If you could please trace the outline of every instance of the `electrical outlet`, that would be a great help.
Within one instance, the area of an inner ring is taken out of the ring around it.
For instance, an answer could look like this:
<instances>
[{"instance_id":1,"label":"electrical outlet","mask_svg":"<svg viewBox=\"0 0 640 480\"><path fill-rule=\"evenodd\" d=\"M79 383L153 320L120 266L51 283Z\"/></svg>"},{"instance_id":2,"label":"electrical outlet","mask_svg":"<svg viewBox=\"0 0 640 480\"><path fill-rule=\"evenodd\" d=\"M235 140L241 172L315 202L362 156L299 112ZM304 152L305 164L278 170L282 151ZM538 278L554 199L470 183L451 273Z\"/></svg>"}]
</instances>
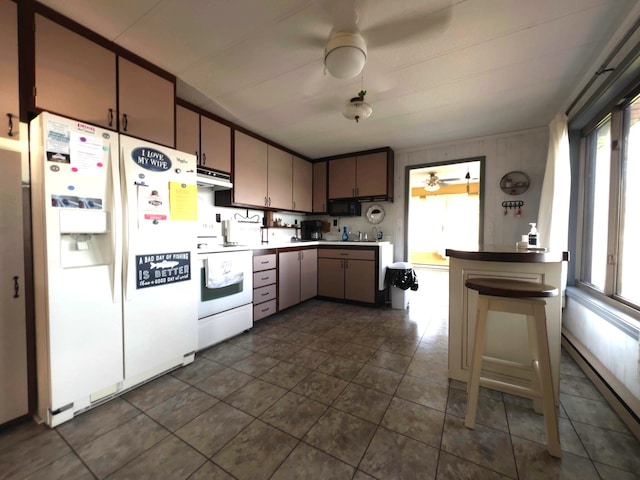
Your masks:
<instances>
[{"instance_id":1,"label":"electrical outlet","mask_svg":"<svg viewBox=\"0 0 640 480\"><path fill-rule=\"evenodd\" d=\"M339 220L335 219L333 221L333 226L336 227L338 226L338 221Z\"/></svg>"},{"instance_id":2,"label":"electrical outlet","mask_svg":"<svg viewBox=\"0 0 640 480\"><path fill-rule=\"evenodd\" d=\"M215 216L215 218L217 223L221 223L221 217L220 213L216 213Z\"/></svg>"}]
</instances>

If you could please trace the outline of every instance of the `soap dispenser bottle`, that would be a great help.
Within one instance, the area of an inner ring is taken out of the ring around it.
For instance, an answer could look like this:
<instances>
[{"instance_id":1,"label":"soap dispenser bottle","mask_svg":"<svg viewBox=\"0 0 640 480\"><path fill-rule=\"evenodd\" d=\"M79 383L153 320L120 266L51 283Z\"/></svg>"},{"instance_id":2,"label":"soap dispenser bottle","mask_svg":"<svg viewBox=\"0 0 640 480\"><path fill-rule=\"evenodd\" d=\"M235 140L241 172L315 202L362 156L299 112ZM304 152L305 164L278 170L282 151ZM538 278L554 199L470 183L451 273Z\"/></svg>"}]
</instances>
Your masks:
<instances>
[{"instance_id":1,"label":"soap dispenser bottle","mask_svg":"<svg viewBox=\"0 0 640 480\"><path fill-rule=\"evenodd\" d=\"M528 234L528 242L529 246L534 246L535 248L538 244L538 233L536 227L536 223L530 223L528 224L532 227L531 228Z\"/></svg>"},{"instance_id":2,"label":"soap dispenser bottle","mask_svg":"<svg viewBox=\"0 0 640 480\"><path fill-rule=\"evenodd\" d=\"M347 226L343 226L342 240L347 242L348 238Z\"/></svg>"}]
</instances>

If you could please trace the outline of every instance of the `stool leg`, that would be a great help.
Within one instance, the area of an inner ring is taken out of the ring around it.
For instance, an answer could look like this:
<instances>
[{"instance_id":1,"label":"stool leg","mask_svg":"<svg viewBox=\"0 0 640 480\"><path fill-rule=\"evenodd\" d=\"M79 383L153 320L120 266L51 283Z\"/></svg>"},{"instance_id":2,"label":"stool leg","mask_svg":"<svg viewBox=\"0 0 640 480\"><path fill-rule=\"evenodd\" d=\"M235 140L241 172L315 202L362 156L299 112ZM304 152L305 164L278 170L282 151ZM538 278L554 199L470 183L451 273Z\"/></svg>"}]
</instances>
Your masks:
<instances>
[{"instance_id":1,"label":"stool leg","mask_svg":"<svg viewBox=\"0 0 640 480\"><path fill-rule=\"evenodd\" d=\"M535 306L532 305L532 314L527 316L528 340L529 344L530 360L532 371L531 383L532 389L538 392L542 392L542 388L541 381L539 361L540 352L537 339L538 335L537 328L538 321L535 316L536 313ZM533 408L536 413L543 414L542 396L539 398L533 398Z\"/></svg>"},{"instance_id":2,"label":"stool leg","mask_svg":"<svg viewBox=\"0 0 640 480\"><path fill-rule=\"evenodd\" d=\"M555 406L554 393L551 368L546 323L545 303L541 303L534 306L535 310L537 337L537 342L539 351L538 358L540 369L542 388L542 393L543 409L547 442L549 454L560 459L562 455L558 427L558 420Z\"/></svg>"},{"instance_id":3,"label":"stool leg","mask_svg":"<svg viewBox=\"0 0 640 480\"><path fill-rule=\"evenodd\" d=\"M478 295L478 310L472 358L470 366L469 377L467 387L467 401L465 417L465 427L473 429L475 425L476 412L479 393L479 385L482 367L482 362L484 351L489 301L484 295Z\"/></svg>"}]
</instances>

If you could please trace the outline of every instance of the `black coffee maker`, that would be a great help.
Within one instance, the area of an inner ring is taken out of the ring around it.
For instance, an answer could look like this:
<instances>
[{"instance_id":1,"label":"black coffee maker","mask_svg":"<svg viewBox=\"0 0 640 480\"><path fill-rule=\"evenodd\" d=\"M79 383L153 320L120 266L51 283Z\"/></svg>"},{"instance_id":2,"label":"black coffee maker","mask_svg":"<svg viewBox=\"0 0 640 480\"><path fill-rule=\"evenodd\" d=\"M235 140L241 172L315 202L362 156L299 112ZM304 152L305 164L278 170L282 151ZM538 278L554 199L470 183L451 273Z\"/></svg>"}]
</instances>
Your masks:
<instances>
[{"instance_id":1,"label":"black coffee maker","mask_svg":"<svg viewBox=\"0 0 640 480\"><path fill-rule=\"evenodd\" d=\"M301 223L301 240L318 240L322 239L322 220L303 220Z\"/></svg>"}]
</instances>

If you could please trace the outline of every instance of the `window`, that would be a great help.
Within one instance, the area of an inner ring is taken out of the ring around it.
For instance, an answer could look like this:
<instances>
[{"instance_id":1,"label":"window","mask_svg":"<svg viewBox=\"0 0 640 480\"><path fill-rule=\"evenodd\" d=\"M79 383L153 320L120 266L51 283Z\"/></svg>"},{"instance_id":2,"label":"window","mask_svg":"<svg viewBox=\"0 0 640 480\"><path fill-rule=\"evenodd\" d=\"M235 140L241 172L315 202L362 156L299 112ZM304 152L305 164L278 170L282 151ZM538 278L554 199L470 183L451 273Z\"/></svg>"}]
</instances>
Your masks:
<instances>
[{"instance_id":1,"label":"window","mask_svg":"<svg viewBox=\"0 0 640 480\"><path fill-rule=\"evenodd\" d=\"M582 235L582 260L579 277L582 284L601 292L636 309L640 309L640 278L637 273L640 268L640 250L638 243L640 232L640 147L640 95L631 100L621 104L584 137L585 164Z\"/></svg>"},{"instance_id":2,"label":"window","mask_svg":"<svg viewBox=\"0 0 640 480\"><path fill-rule=\"evenodd\" d=\"M625 302L640 306L640 282L638 272L640 265L640 250L639 246L640 222L640 97L636 97L624 110L623 123L623 148L621 161L620 202L620 225L618 243L618 272L615 293Z\"/></svg>"},{"instance_id":3,"label":"window","mask_svg":"<svg viewBox=\"0 0 640 480\"><path fill-rule=\"evenodd\" d=\"M601 291L605 291L605 284L607 260L607 253L609 197L609 176L611 161L611 119L608 118L588 136L586 141L585 210L583 241L583 260L582 281Z\"/></svg>"}]
</instances>

